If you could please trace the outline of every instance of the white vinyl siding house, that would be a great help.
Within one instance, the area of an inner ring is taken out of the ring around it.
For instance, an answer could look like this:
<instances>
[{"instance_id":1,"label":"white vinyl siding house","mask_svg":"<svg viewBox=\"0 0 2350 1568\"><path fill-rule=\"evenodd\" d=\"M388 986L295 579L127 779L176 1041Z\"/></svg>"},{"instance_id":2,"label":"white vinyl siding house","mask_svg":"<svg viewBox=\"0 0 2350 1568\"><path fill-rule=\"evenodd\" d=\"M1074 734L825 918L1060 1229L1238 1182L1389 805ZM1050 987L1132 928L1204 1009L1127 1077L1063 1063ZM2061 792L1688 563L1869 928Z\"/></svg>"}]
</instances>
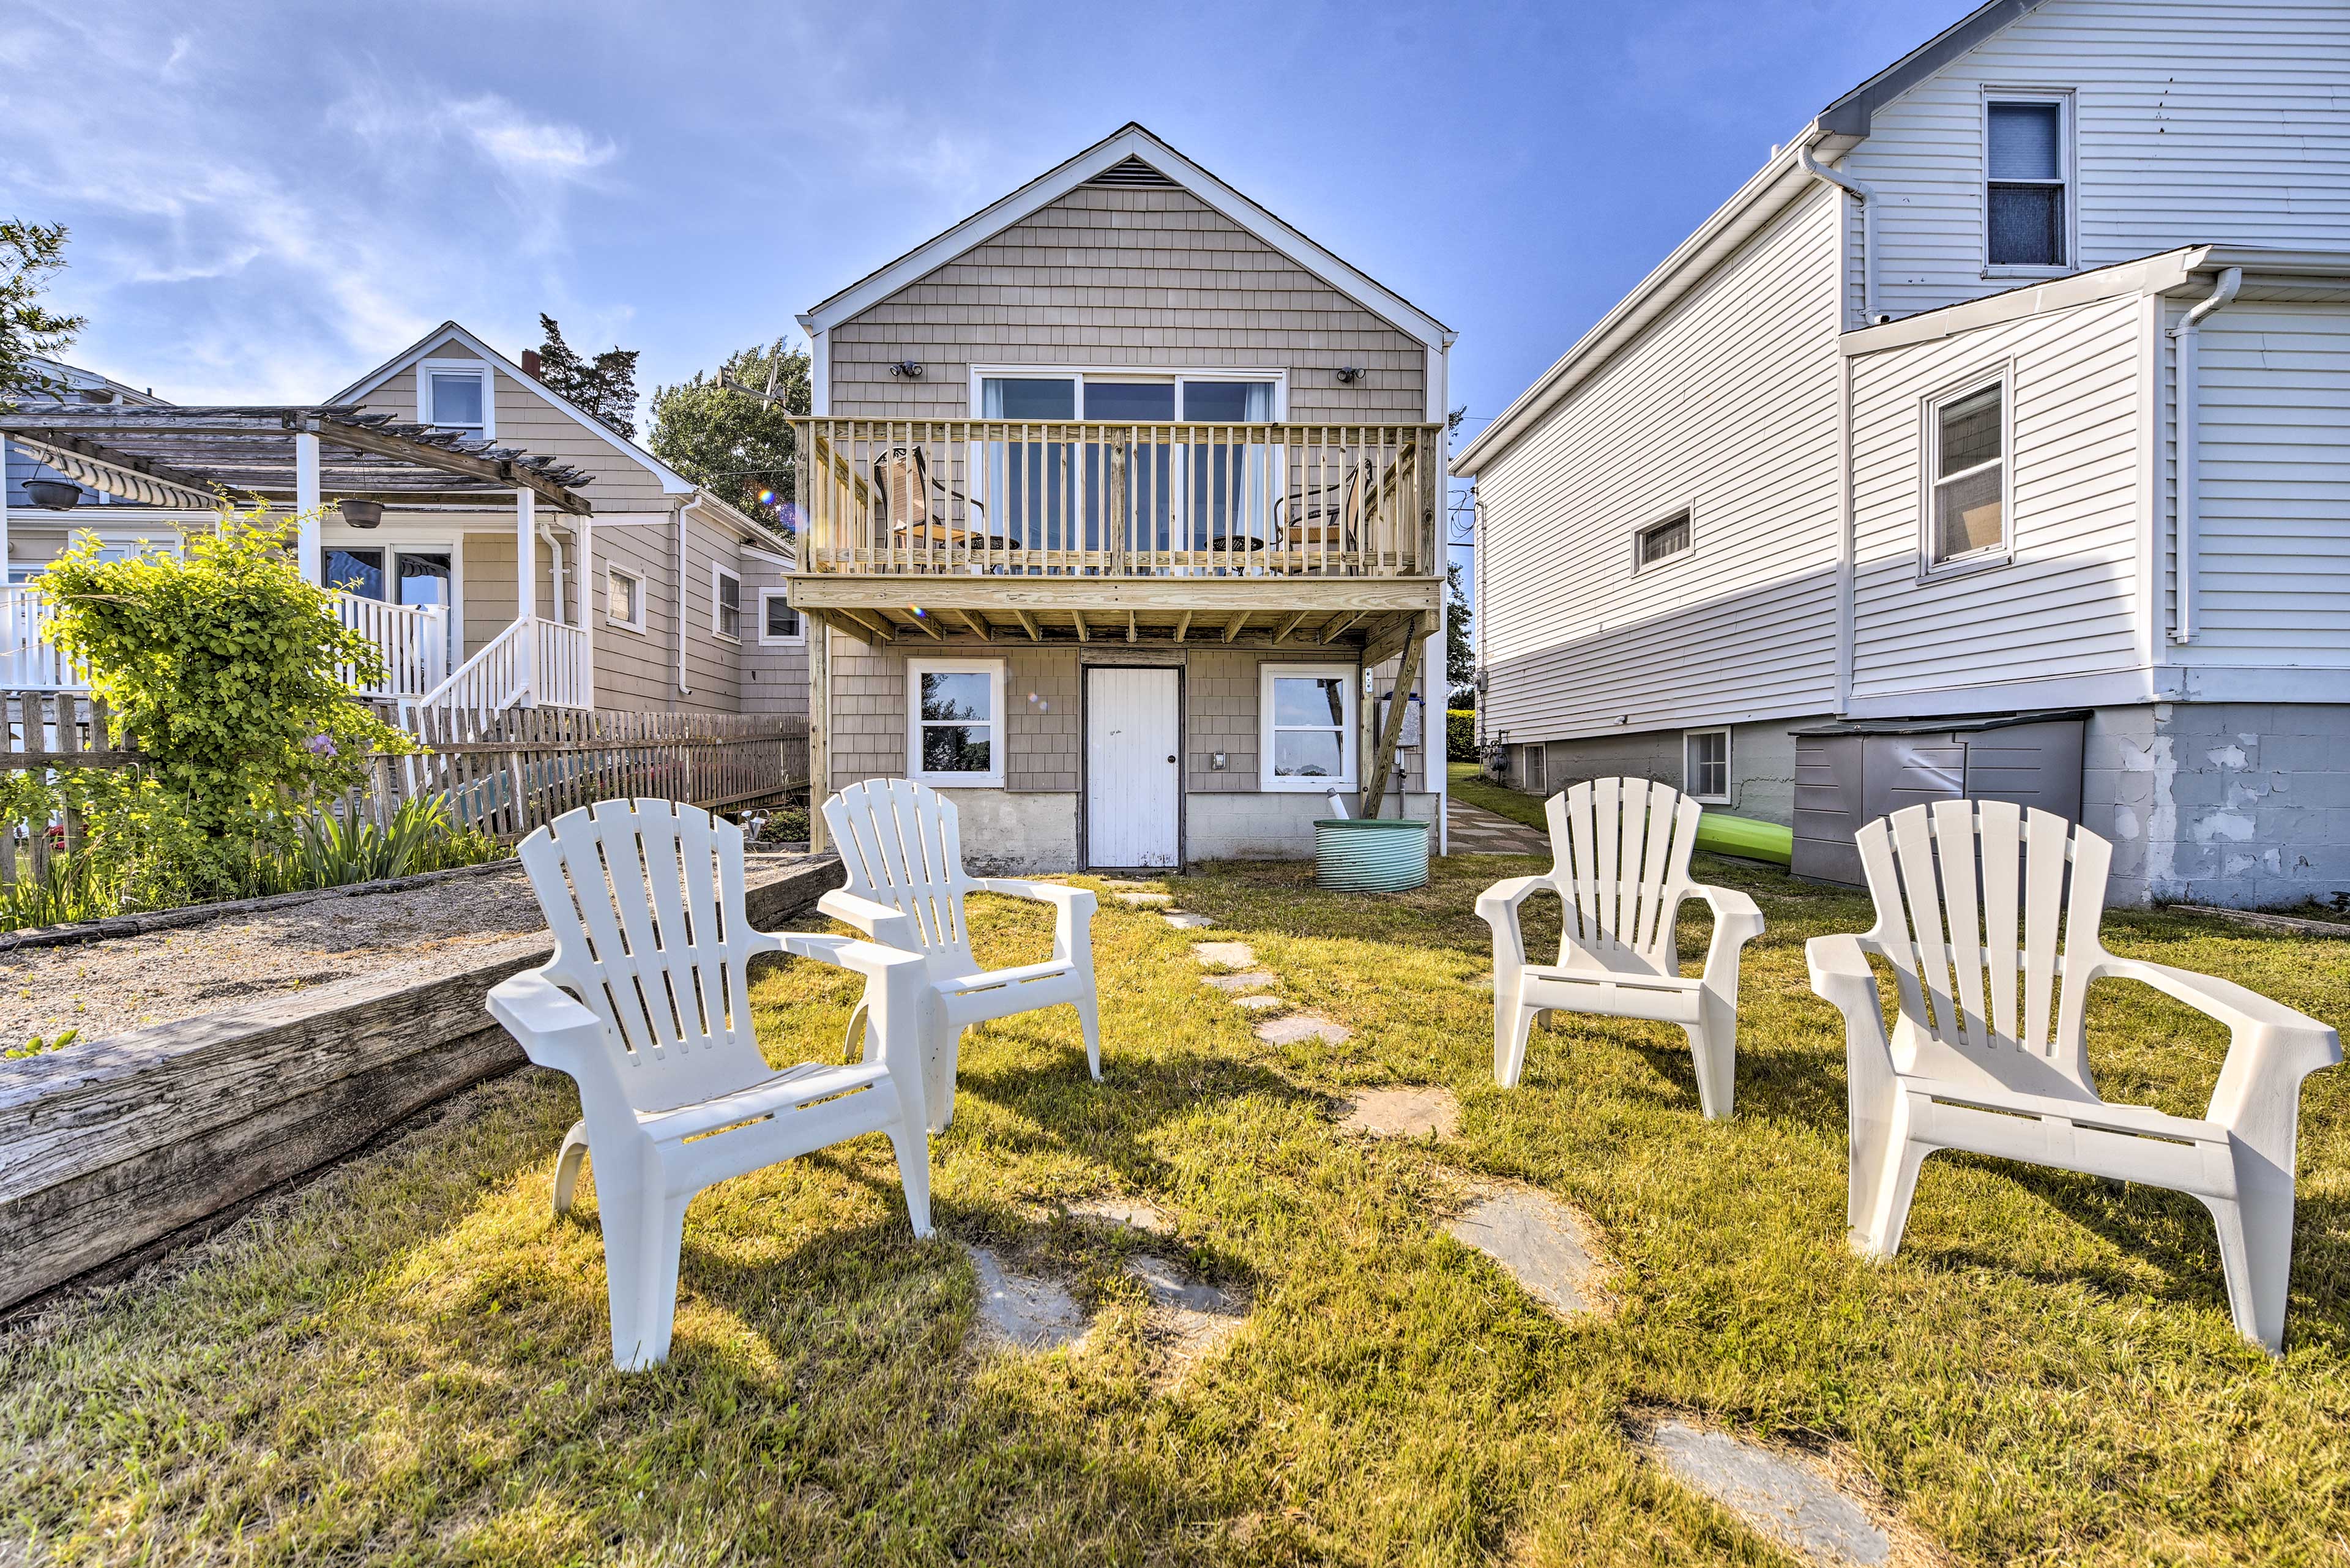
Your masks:
<instances>
[{"instance_id":1,"label":"white vinyl siding house","mask_svg":"<svg viewBox=\"0 0 2350 1568\"><path fill-rule=\"evenodd\" d=\"M2350 892L2350 13L2247 0L2191 7L2128 0L2006 0L1981 9L1829 107L1461 454L1453 472L1476 478L1482 722L1522 784L1634 772L1690 786L1713 779L1713 750L1687 737L1726 728L1724 806L1786 823L1797 809L1804 732L1932 733L1937 721L2075 725L2072 811L2116 843L2116 886L2124 895L2272 906ZM1687 507L1691 546L1638 570L1638 532Z\"/></svg>"}]
</instances>

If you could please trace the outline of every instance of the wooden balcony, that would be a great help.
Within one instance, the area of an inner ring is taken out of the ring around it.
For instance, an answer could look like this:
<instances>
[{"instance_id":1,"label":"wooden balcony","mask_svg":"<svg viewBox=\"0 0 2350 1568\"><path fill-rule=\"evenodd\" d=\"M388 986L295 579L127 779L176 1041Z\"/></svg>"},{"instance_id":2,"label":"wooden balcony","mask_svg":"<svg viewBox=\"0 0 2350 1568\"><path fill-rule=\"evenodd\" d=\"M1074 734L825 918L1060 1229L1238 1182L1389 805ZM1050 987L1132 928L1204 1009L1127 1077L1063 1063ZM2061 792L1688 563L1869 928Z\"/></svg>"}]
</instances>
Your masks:
<instances>
[{"instance_id":1,"label":"wooden balcony","mask_svg":"<svg viewBox=\"0 0 2350 1568\"><path fill-rule=\"evenodd\" d=\"M1151 424L1147 422L796 419L802 454L796 495L799 554L790 600L804 611L869 643L911 634L1107 639L1368 641L1441 603L1440 425Z\"/></svg>"}]
</instances>

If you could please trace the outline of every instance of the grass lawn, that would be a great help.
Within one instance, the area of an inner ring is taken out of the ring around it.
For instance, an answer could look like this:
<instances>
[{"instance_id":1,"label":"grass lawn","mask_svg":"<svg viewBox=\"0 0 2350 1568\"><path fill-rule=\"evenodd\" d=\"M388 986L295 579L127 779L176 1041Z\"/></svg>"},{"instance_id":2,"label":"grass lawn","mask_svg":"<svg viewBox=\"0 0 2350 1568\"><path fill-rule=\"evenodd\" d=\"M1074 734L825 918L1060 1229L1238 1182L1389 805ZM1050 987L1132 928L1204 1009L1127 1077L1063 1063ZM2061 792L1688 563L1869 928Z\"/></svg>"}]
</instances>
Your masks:
<instances>
[{"instance_id":1,"label":"grass lawn","mask_svg":"<svg viewBox=\"0 0 2350 1568\"><path fill-rule=\"evenodd\" d=\"M1479 763L1454 762L1448 763L1448 789L1451 795L1539 831L1547 832L1544 799L1492 781Z\"/></svg>"},{"instance_id":2,"label":"grass lawn","mask_svg":"<svg viewBox=\"0 0 2350 1568\"><path fill-rule=\"evenodd\" d=\"M1479 888L1528 860L1444 861L1424 892L1377 899L1317 894L1302 866L1222 867L1171 885L1284 978L1287 995L1355 1028L1343 1045L1264 1046L1156 916L1111 904L1096 923L1107 1081L1089 1084L1069 1012L994 1024L966 1044L955 1127L935 1144L939 1240L911 1241L886 1144L877 1137L721 1186L691 1211L673 1362L642 1376L611 1370L594 1205L553 1220L547 1179L574 1096L553 1075L518 1073L145 1275L0 1335L0 1561L201 1562L1288 1563L1785 1563L1779 1551L1638 1457L1627 1424L1661 1409L1834 1452L1874 1480L1906 1523L1961 1563L2342 1563L2350 1530L2350 1074L2319 1075L2303 1096L2301 1231L2285 1357L2268 1359L2230 1327L2210 1219L2191 1199L1960 1156L1928 1162L1901 1257L1866 1266L1844 1245L1845 1112L1840 1029L1804 981L1803 940L1866 924L1864 900L1715 861L1700 874L1751 889L1771 923L1747 957L1737 1118L1704 1123L1678 1030L1577 1019L1537 1033L1521 1090L1493 1088ZM1440 1229L1471 1179L1523 1179L1582 1207L1606 1240L1610 1311L1565 1323ZM1141 1297L1118 1270L1131 1237L1069 1220L1064 1204L1109 1194L1149 1198L1175 1220L1189 1267L1249 1302L1243 1326L1195 1364L1170 1366L1141 1333ZM2350 1022L2350 947L2163 914L2108 918L2113 950L2229 975L2335 1023ZM2146 990L2109 981L2092 1002L2092 1052L2109 1096L2199 1112L2227 1042L2218 1028ZM967 1349L976 1290L962 1241L1063 1276L1098 1316L1084 1346L1037 1355ZM852 983L796 964L760 981L762 1024L779 1059L837 1050ZM1463 1105L1455 1139L1367 1143L1335 1126L1335 1104L1359 1085L1441 1084ZM985 899L974 912L983 959L1041 956L1049 914ZM1702 913L1683 927L1683 954L1702 951Z\"/></svg>"}]
</instances>

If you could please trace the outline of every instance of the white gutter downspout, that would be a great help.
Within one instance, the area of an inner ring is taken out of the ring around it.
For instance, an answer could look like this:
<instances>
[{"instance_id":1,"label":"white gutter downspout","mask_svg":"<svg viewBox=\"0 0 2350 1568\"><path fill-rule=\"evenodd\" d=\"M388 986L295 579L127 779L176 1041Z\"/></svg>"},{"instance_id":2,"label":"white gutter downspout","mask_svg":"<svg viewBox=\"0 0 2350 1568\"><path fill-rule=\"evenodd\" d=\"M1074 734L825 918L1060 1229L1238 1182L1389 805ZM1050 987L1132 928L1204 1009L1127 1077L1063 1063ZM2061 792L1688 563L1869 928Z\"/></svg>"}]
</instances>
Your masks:
<instances>
[{"instance_id":1,"label":"white gutter downspout","mask_svg":"<svg viewBox=\"0 0 2350 1568\"><path fill-rule=\"evenodd\" d=\"M676 668L675 689L679 697L691 697L692 690L687 681L686 640L689 593L685 578L686 542L685 511L691 501L680 501L674 512L674 545L676 594L675 613Z\"/></svg>"},{"instance_id":2,"label":"white gutter downspout","mask_svg":"<svg viewBox=\"0 0 2350 1568\"><path fill-rule=\"evenodd\" d=\"M1876 229L1877 203L1872 187L1820 163L1813 156L1808 147L1799 146L1795 149L1798 164L1808 173L1850 193L1860 204L1862 215L1862 244L1861 275L1864 326L1877 325L1880 320L1874 264L1877 250Z\"/></svg>"},{"instance_id":3,"label":"white gutter downspout","mask_svg":"<svg viewBox=\"0 0 2350 1568\"><path fill-rule=\"evenodd\" d=\"M2176 526L2177 625L2170 637L2178 645L2190 642L2195 629L2195 588L2199 516L2198 444L2199 435L2199 330L2201 321L2233 301L2241 286L2242 268L2232 266L2222 271L2211 294L2194 306L2179 325L2168 329L2177 345L2178 450L2176 462Z\"/></svg>"},{"instance_id":4,"label":"white gutter downspout","mask_svg":"<svg viewBox=\"0 0 2350 1568\"><path fill-rule=\"evenodd\" d=\"M553 618L557 625L566 624L566 569L563 545L551 526L542 524L538 529L539 537L549 550L551 594L555 609Z\"/></svg>"}]
</instances>

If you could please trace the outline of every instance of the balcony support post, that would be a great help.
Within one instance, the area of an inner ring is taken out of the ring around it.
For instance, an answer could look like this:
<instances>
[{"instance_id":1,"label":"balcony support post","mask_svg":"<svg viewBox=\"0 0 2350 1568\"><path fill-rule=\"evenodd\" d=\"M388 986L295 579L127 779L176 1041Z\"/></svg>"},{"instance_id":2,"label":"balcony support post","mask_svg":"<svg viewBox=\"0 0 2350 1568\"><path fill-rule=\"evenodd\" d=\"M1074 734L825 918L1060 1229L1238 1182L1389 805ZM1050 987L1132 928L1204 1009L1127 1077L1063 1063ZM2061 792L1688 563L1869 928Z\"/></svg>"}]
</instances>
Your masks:
<instances>
[{"instance_id":1,"label":"balcony support post","mask_svg":"<svg viewBox=\"0 0 2350 1568\"><path fill-rule=\"evenodd\" d=\"M537 559L534 492L526 486L516 488L517 623L519 628L516 653L525 706L536 706L538 682L535 661L536 643L534 623L536 618Z\"/></svg>"},{"instance_id":2,"label":"balcony support post","mask_svg":"<svg viewBox=\"0 0 2350 1568\"><path fill-rule=\"evenodd\" d=\"M297 514L297 564L301 577L307 583L323 586L321 494L319 436L303 431L295 435L296 508Z\"/></svg>"}]
</instances>

